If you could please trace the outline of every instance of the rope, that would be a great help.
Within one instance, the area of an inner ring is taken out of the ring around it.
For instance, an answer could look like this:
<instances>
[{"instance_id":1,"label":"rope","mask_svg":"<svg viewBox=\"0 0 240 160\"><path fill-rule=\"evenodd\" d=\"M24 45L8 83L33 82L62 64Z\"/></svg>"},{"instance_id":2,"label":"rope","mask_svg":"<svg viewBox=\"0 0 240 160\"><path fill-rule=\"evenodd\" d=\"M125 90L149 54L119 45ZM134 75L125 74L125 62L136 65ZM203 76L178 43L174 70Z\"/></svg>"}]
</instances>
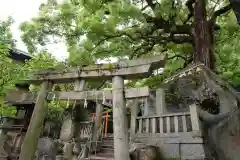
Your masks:
<instances>
[{"instance_id":1,"label":"rope","mask_svg":"<svg viewBox=\"0 0 240 160\"><path fill-rule=\"evenodd\" d=\"M98 102L98 98L96 94L96 104ZM94 91L93 90L93 92L94 92Z\"/></svg>"},{"instance_id":2,"label":"rope","mask_svg":"<svg viewBox=\"0 0 240 160\"><path fill-rule=\"evenodd\" d=\"M87 91L86 93L84 103L84 108L87 108L88 103L87 102Z\"/></svg>"},{"instance_id":3,"label":"rope","mask_svg":"<svg viewBox=\"0 0 240 160\"><path fill-rule=\"evenodd\" d=\"M70 98L69 97L67 103L66 107L68 108L69 106L69 102Z\"/></svg>"},{"instance_id":4,"label":"rope","mask_svg":"<svg viewBox=\"0 0 240 160\"><path fill-rule=\"evenodd\" d=\"M104 104L106 100L105 96L105 92L103 90L102 93L102 97L103 95L102 100L103 98L102 104Z\"/></svg>"},{"instance_id":5,"label":"rope","mask_svg":"<svg viewBox=\"0 0 240 160\"><path fill-rule=\"evenodd\" d=\"M75 109L76 105L76 101L75 99L72 109L72 119L74 119L75 115Z\"/></svg>"},{"instance_id":6,"label":"rope","mask_svg":"<svg viewBox=\"0 0 240 160\"><path fill-rule=\"evenodd\" d=\"M148 109L149 105L148 107L148 98L145 98L144 112L144 115L148 115L149 114L148 111L149 113ZM147 112L147 113L146 114L146 112Z\"/></svg>"}]
</instances>

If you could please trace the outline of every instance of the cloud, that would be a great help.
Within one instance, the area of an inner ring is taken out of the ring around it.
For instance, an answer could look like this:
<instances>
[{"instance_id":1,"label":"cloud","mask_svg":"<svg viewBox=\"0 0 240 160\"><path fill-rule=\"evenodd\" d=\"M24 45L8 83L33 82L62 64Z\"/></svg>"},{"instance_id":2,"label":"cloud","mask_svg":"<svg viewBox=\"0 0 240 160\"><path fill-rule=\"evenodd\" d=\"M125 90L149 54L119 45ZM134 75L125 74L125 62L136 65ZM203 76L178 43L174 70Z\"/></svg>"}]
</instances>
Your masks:
<instances>
[{"instance_id":1,"label":"cloud","mask_svg":"<svg viewBox=\"0 0 240 160\"><path fill-rule=\"evenodd\" d=\"M20 36L21 34L19 30L19 26L22 22L27 21L29 21L32 17L36 17L38 15L38 11L40 4L46 2L46 0L2 0L0 7L0 20L5 20L8 16L12 16L15 22L12 27L13 36L17 41L17 48L25 51L27 50L25 45L24 44L21 40ZM65 58L67 55L66 46L62 43L58 43L60 44L55 44L47 45L47 49L55 56L59 59Z\"/></svg>"}]
</instances>

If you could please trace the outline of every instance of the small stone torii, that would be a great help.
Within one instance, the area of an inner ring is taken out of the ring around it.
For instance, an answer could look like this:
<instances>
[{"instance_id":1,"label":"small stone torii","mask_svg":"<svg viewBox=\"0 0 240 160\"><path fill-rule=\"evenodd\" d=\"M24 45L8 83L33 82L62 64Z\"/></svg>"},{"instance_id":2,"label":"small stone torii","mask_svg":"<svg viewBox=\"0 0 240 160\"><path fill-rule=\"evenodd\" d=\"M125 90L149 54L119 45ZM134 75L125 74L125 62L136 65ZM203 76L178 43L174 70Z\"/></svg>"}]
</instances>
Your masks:
<instances>
[{"instance_id":1,"label":"small stone torii","mask_svg":"<svg viewBox=\"0 0 240 160\"><path fill-rule=\"evenodd\" d=\"M113 108L114 142L114 154L115 160L129 160L128 141L128 134L126 112L126 104L125 99L130 98L145 97L149 94L148 88L136 88L124 89L124 79L129 79L146 78L150 76L154 70L164 67L166 56L161 55L159 56L148 57L143 59L118 61L120 62L109 64L103 64L93 65L81 68L69 69L61 71L57 71L53 70L49 71L39 71L33 74L26 80L23 82L30 84L41 84L40 90L37 94L27 93L23 94L16 100L16 96L7 97L9 102L14 101L36 100L35 106L29 126L20 152L19 160L32 160L34 156L47 111L47 101L55 99L64 100L70 99L73 100L82 100L86 99L86 94L88 100L92 100L101 99L103 91L84 91L84 87L86 80L97 80L100 78L104 80L112 80L112 91L104 91L104 96L108 99L112 99L113 103ZM58 83L70 83L75 82L74 91L68 92L51 92L52 85Z\"/></svg>"}]
</instances>

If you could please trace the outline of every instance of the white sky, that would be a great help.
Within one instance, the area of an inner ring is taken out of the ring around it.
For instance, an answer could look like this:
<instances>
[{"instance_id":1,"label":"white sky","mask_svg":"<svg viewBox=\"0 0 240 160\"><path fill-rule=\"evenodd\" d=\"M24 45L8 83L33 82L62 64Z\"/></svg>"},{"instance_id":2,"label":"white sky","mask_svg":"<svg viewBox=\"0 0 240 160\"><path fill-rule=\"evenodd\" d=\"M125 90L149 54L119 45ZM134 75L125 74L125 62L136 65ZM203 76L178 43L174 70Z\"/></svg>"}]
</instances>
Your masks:
<instances>
[{"instance_id":1,"label":"white sky","mask_svg":"<svg viewBox=\"0 0 240 160\"><path fill-rule=\"evenodd\" d=\"M8 16L12 16L15 22L13 26L12 25L12 30L14 38L15 39L17 40L17 48L24 51L27 51L26 47L21 40L20 37L21 34L19 29L18 29L21 22L28 21L33 17L34 17L38 15L38 9L41 3L45 2L47 0L1 0L0 11L0 20L5 20ZM49 51L51 53L59 59L62 59L68 56L65 45L63 44L54 45L52 44L53 45L48 45L47 48Z\"/></svg>"}]
</instances>

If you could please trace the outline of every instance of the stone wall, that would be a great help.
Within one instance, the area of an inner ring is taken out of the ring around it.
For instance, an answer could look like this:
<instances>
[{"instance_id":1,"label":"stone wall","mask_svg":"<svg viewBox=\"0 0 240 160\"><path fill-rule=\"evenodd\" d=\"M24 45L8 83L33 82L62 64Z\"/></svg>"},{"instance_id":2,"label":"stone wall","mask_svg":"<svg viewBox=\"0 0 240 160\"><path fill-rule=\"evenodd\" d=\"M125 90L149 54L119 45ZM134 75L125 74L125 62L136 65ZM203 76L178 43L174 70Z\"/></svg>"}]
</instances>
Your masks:
<instances>
[{"instance_id":1,"label":"stone wall","mask_svg":"<svg viewBox=\"0 0 240 160\"><path fill-rule=\"evenodd\" d=\"M132 137L131 138L131 147L136 146L134 147L145 145L152 145L160 147L163 154L165 158L170 158L194 160L201 160L205 159L205 153L203 143L203 139L199 137L194 138L191 132L187 132L189 133L180 133L174 134L176 133L168 134L137 134Z\"/></svg>"},{"instance_id":2,"label":"stone wall","mask_svg":"<svg viewBox=\"0 0 240 160\"><path fill-rule=\"evenodd\" d=\"M180 104L176 105L172 104L166 104L166 114L177 113L185 112L189 112L189 107L184 105L185 104Z\"/></svg>"}]
</instances>

